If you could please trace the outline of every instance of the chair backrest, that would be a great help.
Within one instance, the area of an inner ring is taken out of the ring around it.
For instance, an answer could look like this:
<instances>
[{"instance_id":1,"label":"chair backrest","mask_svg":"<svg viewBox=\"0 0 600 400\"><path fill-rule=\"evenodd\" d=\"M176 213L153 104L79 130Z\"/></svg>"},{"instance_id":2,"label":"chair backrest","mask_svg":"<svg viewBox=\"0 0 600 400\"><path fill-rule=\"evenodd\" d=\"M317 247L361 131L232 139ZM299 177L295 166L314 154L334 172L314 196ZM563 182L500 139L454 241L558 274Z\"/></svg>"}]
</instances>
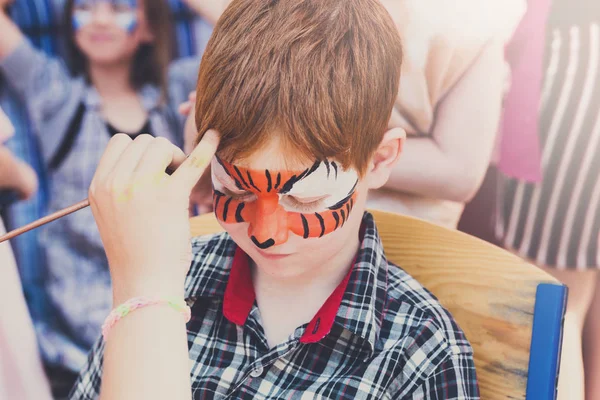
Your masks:
<instances>
[{"instance_id":1,"label":"chair backrest","mask_svg":"<svg viewBox=\"0 0 600 400\"><path fill-rule=\"evenodd\" d=\"M476 368L480 385L482 399L490 400L521 399L554 399L557 376L566 293L565 287L549 275L505 250L463 233L451 230L420 220L395 214L373 211L387 258L404 269L432 292L452 314L466 334L474 349ZM191 219L192 235L196 236L223 231L213 215L209 214Z\"/></svg>"}]
</instances>

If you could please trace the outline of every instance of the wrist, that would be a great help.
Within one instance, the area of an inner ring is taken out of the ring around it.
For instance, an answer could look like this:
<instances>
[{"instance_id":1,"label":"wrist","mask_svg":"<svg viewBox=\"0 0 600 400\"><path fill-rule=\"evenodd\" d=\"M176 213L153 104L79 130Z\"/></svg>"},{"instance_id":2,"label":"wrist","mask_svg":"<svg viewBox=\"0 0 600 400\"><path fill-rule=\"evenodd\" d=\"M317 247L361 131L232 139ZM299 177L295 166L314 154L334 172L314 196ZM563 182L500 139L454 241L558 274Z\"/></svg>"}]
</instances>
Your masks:
<instances>
[{"instance_id":1,"label":"wrist","mask_svg":"<svg viewBox=\"0 0 600 400\"><path fill-rule=\"evenodd\" d=\"M115 282L113 284L113 306L115 307L133 298L140 297L147 297L173 299L184 299L184 282L178 282L154 279L122 284Z\"/></svg>"}]
</instances>

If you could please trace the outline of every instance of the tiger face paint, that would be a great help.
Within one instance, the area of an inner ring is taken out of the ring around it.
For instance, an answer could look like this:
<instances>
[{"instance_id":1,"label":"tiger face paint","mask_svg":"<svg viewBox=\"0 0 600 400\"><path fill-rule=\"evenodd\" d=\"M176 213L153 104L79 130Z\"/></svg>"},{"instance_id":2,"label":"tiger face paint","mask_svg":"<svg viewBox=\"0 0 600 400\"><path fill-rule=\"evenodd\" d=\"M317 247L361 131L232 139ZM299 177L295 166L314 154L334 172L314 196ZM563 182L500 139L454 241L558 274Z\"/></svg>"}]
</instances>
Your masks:
<instances>
[{"instance_id":1,"label":"tiger face paint","mask_svg":"<svg viewBox=\"0 0 600 400\"><path fill-rule=\"evenodd\" d=\"M212 176L214 192L213 199L214 210L217 218L224 223L249 223L248 235L257 248L264 249L285 243L288 239L290 232L304 238L317 238L328 234L342 227L347 220L356 200L356 189L358 182L358 173L353 170L344 170L334 161L316 161L311 167L298 171L255 170L243 168L214 157L212 163Z\"/></svg>"},{"instance_id":2,"label":"tiger face paint","mask_svg":"<svg viewBox=\"0 0 600 400\"><path fill-rule=\"evenodd\" d=\"M136 0L75 0L72 21L75 32L92 23L93 19L93 13L96 11L99 4L109 4L114 15L114 20L117 26L131 34L135 30L137 23L137 5Z\"/></svg>"}]
</instances>

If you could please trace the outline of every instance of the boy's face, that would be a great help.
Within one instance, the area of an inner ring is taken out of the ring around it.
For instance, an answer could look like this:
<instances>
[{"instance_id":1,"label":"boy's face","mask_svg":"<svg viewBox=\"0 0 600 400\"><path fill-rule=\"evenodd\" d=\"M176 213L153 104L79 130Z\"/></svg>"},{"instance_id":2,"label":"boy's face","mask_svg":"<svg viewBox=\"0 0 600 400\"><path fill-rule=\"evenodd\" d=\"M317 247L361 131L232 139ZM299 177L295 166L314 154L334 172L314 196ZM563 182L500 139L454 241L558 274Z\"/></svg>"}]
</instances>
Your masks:
<instances>
[{"instance_id":1,"label":"boy's face","mask_svg":"<svg viewBox=\"0 0 600 400\"><path fill-rule=\"evenodd\" d=\"M348 235L356 234L362 217L366 192L356 170L343 170L335 160L313 161L291 165L287 162L278 144L274 140L265 150L243 161L229 163L215 156L211 166L214 191L214 208L216 217L240 247L258 264L283 262L288 266L295 259L303 260L318 259L320 255L334 254L347 244L353 244Z\"/></svg>"}]
</instances>

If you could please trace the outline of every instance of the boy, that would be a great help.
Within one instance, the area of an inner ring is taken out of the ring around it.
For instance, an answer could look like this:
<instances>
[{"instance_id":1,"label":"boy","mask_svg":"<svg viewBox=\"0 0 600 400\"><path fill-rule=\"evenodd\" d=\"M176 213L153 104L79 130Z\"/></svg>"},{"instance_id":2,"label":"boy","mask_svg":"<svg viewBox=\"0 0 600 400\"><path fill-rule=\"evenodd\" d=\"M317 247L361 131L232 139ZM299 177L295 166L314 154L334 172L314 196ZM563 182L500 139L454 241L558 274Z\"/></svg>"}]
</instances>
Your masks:
<instances>
[{"instance_id":1,"label":"boy","mask_svg":"<svg viewBox=\"0 0 600 400\"><path fill-rule=\"evenodd\" d=\"M97 344L70 398L96 398L102 390L102 399L194 398L479 399L471 346L458 326L432 295L400 269L387 262L372 216L364 211L368 190L383 186L400 154L405 133L398 129L386 130L397 93L402 53L400 39L389 15L377 0L237 0L232 2L218 22L201 64L197 89L196 124L203 139L186 160L181 151L159 139L147 141L116 136L108 146L90 188L90 202L104 243L111 270L114 304L129 310L175 298L187 298L192 315L186 331L179 315L168 307L144 307L107 325L111 334ZM187 208L190 192L210 161L216 214L227 233L194 239L190 250ZM164 172L168 165L180 167L170 176Z\"/></svg>"}]
</instances>

